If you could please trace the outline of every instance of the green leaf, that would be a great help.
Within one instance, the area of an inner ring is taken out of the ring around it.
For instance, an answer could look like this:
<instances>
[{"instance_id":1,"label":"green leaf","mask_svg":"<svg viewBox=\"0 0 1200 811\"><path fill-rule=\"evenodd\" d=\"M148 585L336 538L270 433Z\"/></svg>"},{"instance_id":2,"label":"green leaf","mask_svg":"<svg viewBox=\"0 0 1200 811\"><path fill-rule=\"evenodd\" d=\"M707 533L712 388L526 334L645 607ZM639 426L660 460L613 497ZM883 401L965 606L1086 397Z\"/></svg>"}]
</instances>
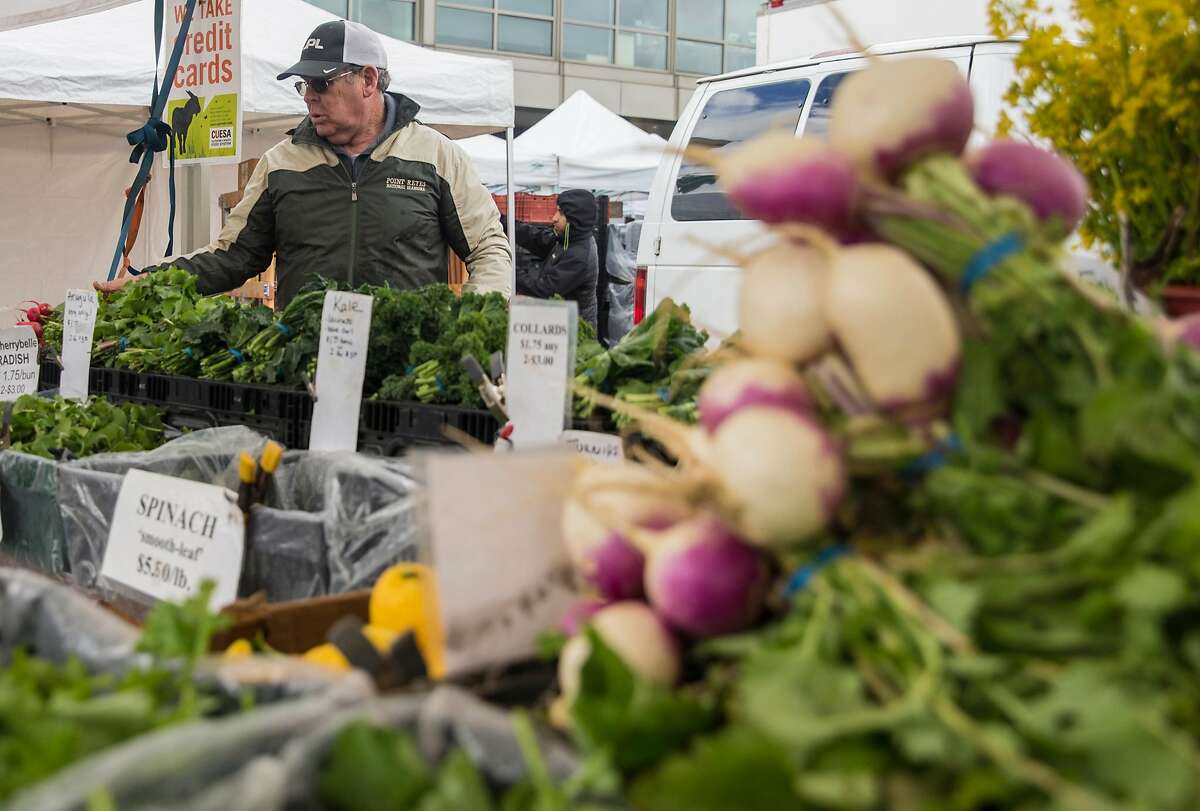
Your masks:
<instances>
[{"instance_id":1,"label":"green leaf","mask_svg":"<svg viewBox=\"0 0 1200 811\"><path fill-rule=\"evenodd\" d=\"M459 749L453 749L445 759L432 788L421 800L417 811L491 811L492 804L486 783L479 771L466 753Z\"/></svg>"},{"instance_id":2,"label":"green leaf","mask_svg":"<svg viewBox=\"0 0 1200 811\"><path fill-rule=\"evenodd\" d=\"M698 738L687 752L672 756L657 769L638 779L632 787L631 795L636 808L657 811L780 811L801 807L801 800L794 790L794 775L784 752L767 738L744 726L733 725L713 736Z\"/></svg>"},{"instance_id":3,"label":"green leaf","mask_svg":"<svg viewBox=\"0 0 1200 811\"><path fill-rule=\"evenodd\" d=\"M374 811L378 809L403 809L413 807L433 784L428 765L408 733L377 727L365 721L355 721L343 728L334 741L317 786L318 796L327 807L336 811ZM455 786L467 793L471 791L465 786ZM456 771L454 779L462 777Z\"/></svg>"},{"instance_id":4,"label":"green leaf","mask_svg":"<svg viewBox=\"0 0 1200 811\"><path fill-rule=\"evenodd\" d=\"M581 671L581 687L571 709L573 727L588 748L605 750L610 753L616 766L624 771L633 771L649 767L693 736L712 727L716 719L713 701L702 696L694 697L685 691L664 689L636 677L613 651L607 647L593 629L587 629L591 652Z\"/></svg>"},{"instance_id":5,"label":"green leaf","mask_svg":"<svg viewBox=\"0 0 1200 811\"><path fill-rule=\"evenodd\" d=\"M1189 598L1187 581L1179 573L1165 567L1149 563L1142 563L1127 574L1116 585L1116 596L1130 611L1154 614L1164 614L1182 605Z\"/></svg>"}]
</instances>

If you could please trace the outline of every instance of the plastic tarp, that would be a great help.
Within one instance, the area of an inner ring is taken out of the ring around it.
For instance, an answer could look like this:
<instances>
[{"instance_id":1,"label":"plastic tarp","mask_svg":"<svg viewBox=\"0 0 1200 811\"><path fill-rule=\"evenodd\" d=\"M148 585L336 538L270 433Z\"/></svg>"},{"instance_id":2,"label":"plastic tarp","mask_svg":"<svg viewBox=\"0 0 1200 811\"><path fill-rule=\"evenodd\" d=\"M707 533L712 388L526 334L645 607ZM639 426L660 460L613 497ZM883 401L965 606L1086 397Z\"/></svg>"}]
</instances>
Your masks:
<instances>
[{"instance_id":1,"label":"plastic tarp","mask_svg":"<svg viewBox=\"0 0 1200 811\"><path fill-rule=\"evenodd\" d=\"M383 571L396 562L418 560L420 523L416 495L419 487L404 461L349 453L295 452L286 453L263 503L252 510L249 543L238 595L245 597L261 590L272 603L369 588ZM144 453L103 454L64 463L11 452L0 453L0 495L5 534L0 544L0 554L45 573L72 581L79 588L109 601L135 616L145 608L138 596L102 579L100 574L117 499L126 471L135 469L237 489L236 459L243 450L257 455L266 439L242 425L196 431Z\"/></svg>"},{"instance_id":2,"label":"plastic tarp","mask_svg":"<svg viewBox=\"0 0 1200 811\"><path fill-rule=\"evenodd\" d=\"M617 194L629 192L649 192L666 144L661 137L644 131L614 113L581 90L576 92L548 115L515 139L513 148L523 155L553 155L557 160L558 169L557 188L562 189L579 188Z\"/></svg>"},{"instance_id":3,"label":"plastic tarp","mask_svg":"<svg viewBox=\"0 0 1200 811\"><path fill-rule=\"evenodd\" d=\"M268 796L272 802L286 787L260 779L238 786L242 795L209 790L229 775L267 777L243 767L254 758L276 751L350 707L373 698L374 692L369 680L360 672L342 674L286 657L256 657L230 660L217 657L199 663L194 677L220 696L222 706L238 707L245 692L253 699L253 711L194 721L154 731L81 760L10 800L9 807L32 811L84 811L91 794L105 788L123 811L152 808L224 811L258 807L241 799ZM139 631L66 586L29 572L0 568L0 665L7 662L13 650L20 647L40 658L59 663L75 657L90 671L121 671L138 665L141 656L133 651Z\"/></svg>"},{"instance_id":4,"label":"plastic tarp","mask_svg":"<svg viewBox=\"0 0 1200 811\"><path fill-rule=\"evenodd\" d=\"M141 0L87 15L0 33L0 99L79 105L115 105L114 114L143 114L155 79L153 43L153 2ZM422 105L420 120L456 137L501 130L513 125L513 70L511 62L435 51L383 36L394 90L407 94ZM275 80L277 75L297 60L301 46L315 27L337 17L302 0L253 0L243 4L243 103L248 125L265 116L301 116L305 105L289 82ZM22 113L43 117L61 114L61 108L25 108ZM5 118L5 107L0 105L0 121Z\"/></svg>"},{"instance_id":5,"label":"plastic tarp","mask_svg":"<svg viewBox=\"0 0 1200 811\"><path fill-rule=\"evenodd\" d=\"M634 289L637 250L643 223L639 221L630 223L610 223L608 227L608 248L606 256L606 268L609 278L608 290L609 308L608 336L611 342L615 343L633 328Z\"/></svg>"}]
</instances>

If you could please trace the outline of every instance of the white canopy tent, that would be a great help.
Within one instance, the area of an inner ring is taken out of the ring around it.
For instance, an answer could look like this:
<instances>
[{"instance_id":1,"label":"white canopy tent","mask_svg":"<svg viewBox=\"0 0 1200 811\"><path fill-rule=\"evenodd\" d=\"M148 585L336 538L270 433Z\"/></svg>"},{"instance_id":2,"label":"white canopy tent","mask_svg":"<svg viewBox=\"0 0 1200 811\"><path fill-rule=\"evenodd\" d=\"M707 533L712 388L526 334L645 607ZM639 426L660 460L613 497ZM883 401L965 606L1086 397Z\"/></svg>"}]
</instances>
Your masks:
<instances>
[{"instance_id":1,"label":"white canopy tent","mask_svg":"<svg viewBox=\"0 0 1200 811\"><path fill-rule=\"evenodd\" d=\"M572 96L515 140L514 147L519 163L522 155L553 155L557 161L557 189L580 188L609 193L649 192L666 144L660 136L646 132L612 112L583 91L576 91Z\"/></svg>"},{"instance_id":2,"label":"white canopy tent","mask_svg":"<svg viewBox=\"0 0 1200 811\"><path fill-rule=\"evenodd\" d=\"M3 9L0 9L0 31L48 22L91 13L133 2L135 0L5 0Z\"/></svg>"},{"instance_id":3,"label":"white canopy tent","mask_svg":"<svg viewBox=\"0 0 1200 811\"><path fill-rule=\"evenodd\" d=\"M4 294L0 302L33 298L61 299L66 286L83 286L107 270L120 226L122 192L135 175L124 134L144 123L155 75L152 0L135 0L115 8L0 33L0 177L0 273ZM423 106L418 118L453 138L511 129L513 121L513 75L511 62L437 52L385 37L393 90L407 94ZM244 3L242 48L244 109L243 158L259 156L303 116L304 104L289 83L274 78L296 60L303 42L317 25L337 17L300 0L248 0ZM202 201L215 215L217 194L236 189L236 170L232 166L178 174L180 209L176 224L176 246L189 213L187 200ZM166 172L157 167L147 193L147 204L134 264L160 261L165 245L167 207ZM25 0L51 6L49 0Z\"/></svg>"},{"instance_id":4,"label":"white canopy tent","mask_svg":"<svg viewBox=\"0 0 1200 811\"><path fill-rule=\"evenodd\" d=\"M507 144L503 139L488 135L481 135L463 139L458 142L470 156L484 184L494 191L503 191L508 182ZM518 148L514 140L514 161L512 165L513 184L519 191L535 190L547 187L553 188L557 182L557 158L552 154L542 155L531 154Z\"/></svg>"}]
</instances>

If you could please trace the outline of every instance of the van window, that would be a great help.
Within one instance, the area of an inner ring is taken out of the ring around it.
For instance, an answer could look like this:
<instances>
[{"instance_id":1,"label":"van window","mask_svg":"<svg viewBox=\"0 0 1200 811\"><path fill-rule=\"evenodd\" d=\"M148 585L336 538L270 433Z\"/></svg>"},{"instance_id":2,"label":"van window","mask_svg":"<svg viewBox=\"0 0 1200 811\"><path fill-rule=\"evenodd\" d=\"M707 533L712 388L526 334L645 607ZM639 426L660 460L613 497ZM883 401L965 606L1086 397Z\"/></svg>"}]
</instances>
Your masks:
<instances>
[{"instance_id":1,"label":"van window","mask_svg":"<svg viewBox=\"0 0 1200 811\"><path fill-rule=\"evenodd\" d=\"M780 127L794 133L811 87L811 81L803 79L721 91L713 95L706 104L688 142L689 146L723 149L731 148L774 127ZM717 187L716 177L711 168L683 160L675 183L671 211L672 219L679 222L746 219Z\"/></svg>"},{"instance_id":2,"label":"van window","mask_svg":"<svg viewBox=\"0 0 1200 811\"><path fill-rule=\"evenodd\" d=\"M826 139L830 123L832 103L835 91L849 72L843 72L826 76L818 85L803 134L821 139Z\"/></svg>"}]
</instances>

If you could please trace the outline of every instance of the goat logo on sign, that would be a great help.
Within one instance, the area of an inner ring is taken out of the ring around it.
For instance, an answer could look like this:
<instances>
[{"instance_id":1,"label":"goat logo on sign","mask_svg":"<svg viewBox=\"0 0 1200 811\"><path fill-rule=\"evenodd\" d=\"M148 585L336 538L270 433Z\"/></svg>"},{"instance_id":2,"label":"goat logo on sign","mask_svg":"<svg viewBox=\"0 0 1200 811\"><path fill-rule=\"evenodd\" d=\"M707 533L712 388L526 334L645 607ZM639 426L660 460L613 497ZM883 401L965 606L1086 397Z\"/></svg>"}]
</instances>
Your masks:
<instances>
[{"instance_id":1,"label":"goat logo on sign","mask_svg":"<svg viewBox=\"0 0 1200 811\"><path fill-rule=\"evenodd\" d=\"M173 110L171 117L171 126L175 152L177 155L186 152L188 131L191 127L193 120L201 111L201 106L198 97L190 91L186 91L188 98L184 105Z\"/></svg>"}]
</instances>

